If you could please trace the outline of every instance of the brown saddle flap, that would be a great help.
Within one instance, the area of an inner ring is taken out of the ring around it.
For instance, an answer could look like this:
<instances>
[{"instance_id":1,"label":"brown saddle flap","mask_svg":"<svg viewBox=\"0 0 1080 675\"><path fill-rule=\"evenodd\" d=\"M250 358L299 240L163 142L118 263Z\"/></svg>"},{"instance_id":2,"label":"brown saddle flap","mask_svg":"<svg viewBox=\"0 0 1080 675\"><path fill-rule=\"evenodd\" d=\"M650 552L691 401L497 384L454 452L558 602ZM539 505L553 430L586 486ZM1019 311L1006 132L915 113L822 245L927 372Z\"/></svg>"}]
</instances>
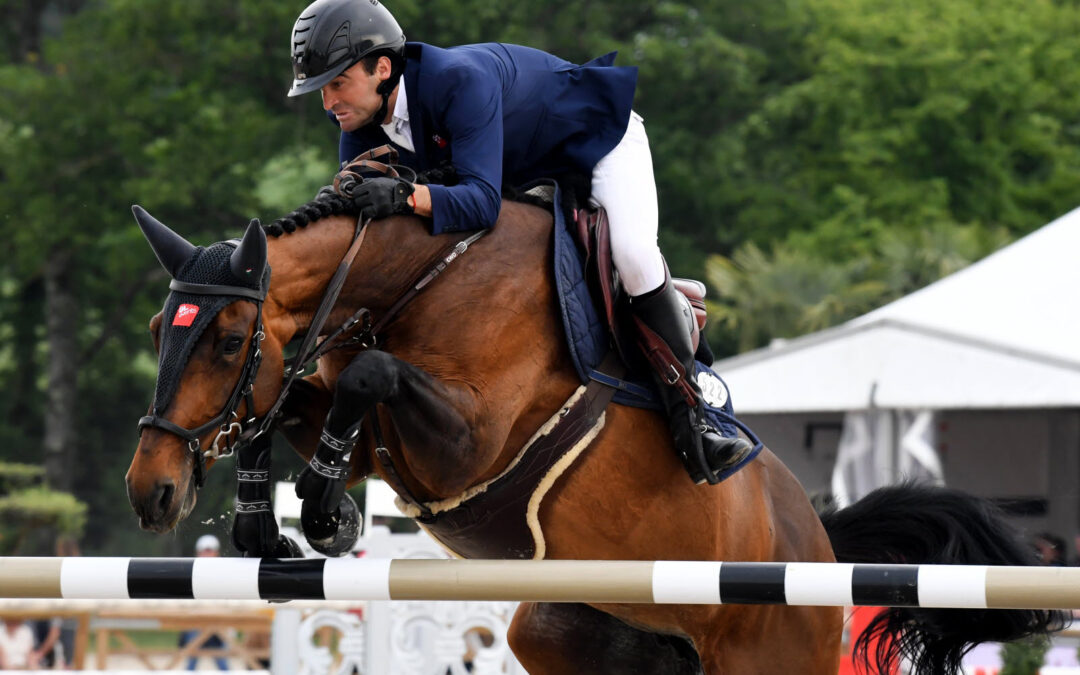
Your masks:
<instances>
[{"instance_id":1,"label":"brown saddle flap","mask_svg":"<svg viewBox=\"0 0 1080 675\"><path fill-rule=\"evenodd\" d=\"M617 348L626 362L635 342L635 336L630 334L626 327L634 323L622 320L620 308L626 303L620 302L620 290L612 260L610 242L609 223L606 212L602 207L595 210L577 209L574 214L575 220L574 234L586 255L586 278L596 306L602 312ZM701 332L704 328L707 318L705 298L707 288L702 282L690 279L672 278L672 283L688 300L697 324L697 330L691 332L694 349L698 347Z\"/></svg>"}]
</instances>

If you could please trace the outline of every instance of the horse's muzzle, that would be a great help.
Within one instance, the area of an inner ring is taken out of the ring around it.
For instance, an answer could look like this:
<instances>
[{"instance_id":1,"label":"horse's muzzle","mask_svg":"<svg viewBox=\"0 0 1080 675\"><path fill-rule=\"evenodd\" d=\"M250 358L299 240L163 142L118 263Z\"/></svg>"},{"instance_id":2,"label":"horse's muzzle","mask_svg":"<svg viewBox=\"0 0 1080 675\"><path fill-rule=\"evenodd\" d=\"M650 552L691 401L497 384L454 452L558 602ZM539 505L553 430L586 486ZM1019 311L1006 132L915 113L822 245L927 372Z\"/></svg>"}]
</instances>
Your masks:
<instances>
[{"instance_id":1,"label":"horse's muzzle","mask_svg":"<svg viewBox=\"0 0 1080 675\"><path fill-rule=\"evenodd\" d=\"M179 489L171 479L160 479L144 490L139 490L129 478L127 488L129 500L139 520L142 529L160 534L171 530L190 510L194 504L195 497L190 482L187 489Z\"/></svg>"}]
</instances>

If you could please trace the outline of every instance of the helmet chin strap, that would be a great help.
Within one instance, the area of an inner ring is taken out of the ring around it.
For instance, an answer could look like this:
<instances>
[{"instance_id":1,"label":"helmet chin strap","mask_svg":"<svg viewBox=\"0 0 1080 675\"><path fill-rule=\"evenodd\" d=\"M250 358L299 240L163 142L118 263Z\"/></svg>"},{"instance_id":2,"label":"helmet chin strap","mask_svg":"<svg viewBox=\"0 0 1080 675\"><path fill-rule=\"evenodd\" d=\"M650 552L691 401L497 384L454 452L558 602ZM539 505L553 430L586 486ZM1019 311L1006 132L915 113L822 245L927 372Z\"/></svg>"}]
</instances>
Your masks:
<instances>
[{"instance_id":1,"label":"helmet chin strap","mask_svg":"<svg viewBox=\"0 0 1080 675\"><path fill-rule=\"evenodd\" d=\"M381 125L385 119L388 111L388 101L389 97L400 81L403 69L403 67L395 62L388 78L379 84L376 90L382 97L382 104L371 120L362 127L373 128Z\"/></svg>"}]
</instances>

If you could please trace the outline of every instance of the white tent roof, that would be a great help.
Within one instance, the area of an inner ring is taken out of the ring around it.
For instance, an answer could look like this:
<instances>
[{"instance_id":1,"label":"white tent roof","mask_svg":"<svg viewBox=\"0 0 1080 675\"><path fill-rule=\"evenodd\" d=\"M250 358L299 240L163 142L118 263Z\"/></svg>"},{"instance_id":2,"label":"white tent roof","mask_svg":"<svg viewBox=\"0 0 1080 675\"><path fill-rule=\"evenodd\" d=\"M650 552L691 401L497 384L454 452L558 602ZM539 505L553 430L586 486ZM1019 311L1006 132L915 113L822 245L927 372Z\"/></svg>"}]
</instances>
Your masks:
<instances>
[{"instance_id":1,"label":"white tent roof","mask_svg":"<svg viewBox=\"0 0 1080 675\"><path fill-rule=\"evenodd\" d=\"M857 410L869 407L872 391L874 406L904 408L999 408L1080 406L1080 212L1079 208L980 261L929 286L838 327L777 344L715 363L713 368L728 382L738 413Z\"/></svg>"}]
</instances>

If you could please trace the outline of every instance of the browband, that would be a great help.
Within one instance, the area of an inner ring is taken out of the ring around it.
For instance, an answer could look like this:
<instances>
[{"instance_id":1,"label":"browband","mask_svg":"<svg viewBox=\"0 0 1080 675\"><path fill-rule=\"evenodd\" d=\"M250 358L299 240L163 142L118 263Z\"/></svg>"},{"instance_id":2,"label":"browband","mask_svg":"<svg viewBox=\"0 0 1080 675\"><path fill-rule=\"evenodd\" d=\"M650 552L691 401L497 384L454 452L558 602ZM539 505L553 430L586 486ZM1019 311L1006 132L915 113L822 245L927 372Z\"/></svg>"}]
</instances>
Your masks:
<instances>
[{"instance_id":1,"label":"browband","mask_svg":"<svg viewBox=\"0 0 1080 675\"><path fill-rule=\"evenodd\" d=\"M257 290L245 287L224 285L202 284L184 282L172 279L168 288L179 292L198 295L239 296L262 302L266 296L266 290L261 289Z\"/></svg>"}]
</instances>

